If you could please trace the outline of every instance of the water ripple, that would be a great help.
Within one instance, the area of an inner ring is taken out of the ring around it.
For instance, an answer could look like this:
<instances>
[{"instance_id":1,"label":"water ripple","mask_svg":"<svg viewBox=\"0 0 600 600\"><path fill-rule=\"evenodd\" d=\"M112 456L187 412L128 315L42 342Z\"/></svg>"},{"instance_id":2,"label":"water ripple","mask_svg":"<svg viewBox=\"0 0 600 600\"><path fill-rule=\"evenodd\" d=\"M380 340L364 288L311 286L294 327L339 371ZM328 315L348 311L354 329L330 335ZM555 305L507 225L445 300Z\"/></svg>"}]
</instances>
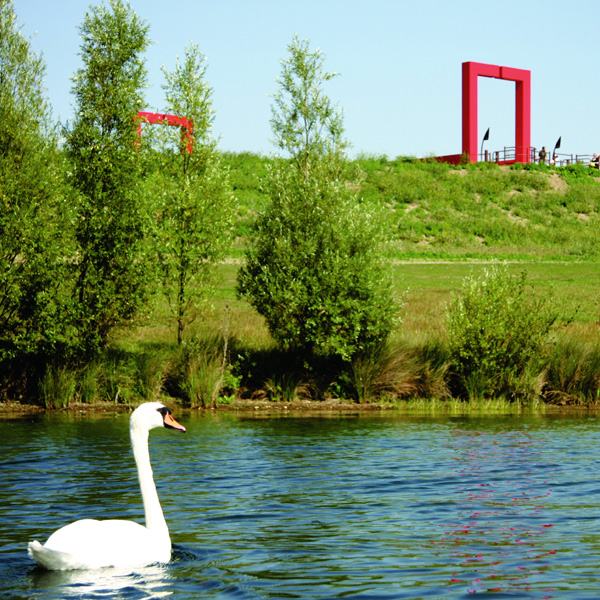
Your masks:
<instances>
[{"instance_id":1,"label":"water ripple","mask_svg":"<svg viewBox=\"0 0 600 600\"><path fill-rule=\"evenodd\" d=\"M600 427L594 417L453 418L445 419L387 416L257 419L189 413L177 416L189 428L186 436L152 434L151 451L155 477L174 543L172 563L128 572L113 570L51 574L37 569L25 554L26 541L45 537L62 524L81 517L142 519L142 508L128 440L126 416L87 419L62 416L5 421L0 464L1 540L0 597L53 600L70 598L279 599L373 598L466 598L481 592L492 598L596 598L599 585L597 570L600 548L595 451Z\"/></svg>"}]
</instances>

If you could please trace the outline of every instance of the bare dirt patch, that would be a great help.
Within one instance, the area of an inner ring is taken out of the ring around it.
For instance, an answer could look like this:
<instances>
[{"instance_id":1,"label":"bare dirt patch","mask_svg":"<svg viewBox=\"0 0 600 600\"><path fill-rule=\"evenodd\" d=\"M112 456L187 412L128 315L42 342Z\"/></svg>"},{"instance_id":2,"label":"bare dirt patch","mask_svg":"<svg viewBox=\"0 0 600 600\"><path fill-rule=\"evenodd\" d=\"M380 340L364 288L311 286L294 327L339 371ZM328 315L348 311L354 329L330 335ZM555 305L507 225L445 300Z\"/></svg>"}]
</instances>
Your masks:
<instances>
[{"instance_id":1,"label":"bare dirt patch","mask_svg":"<svg viewBox=\"0 0 600 600\"><path fill-rule=\"evenodd\" d=\"M549 177L549 183L552 189L558 192L562 193L566 193L568 186L567 182L563 179L556 173L552 173Z\"/></svg>"}]
</instances>

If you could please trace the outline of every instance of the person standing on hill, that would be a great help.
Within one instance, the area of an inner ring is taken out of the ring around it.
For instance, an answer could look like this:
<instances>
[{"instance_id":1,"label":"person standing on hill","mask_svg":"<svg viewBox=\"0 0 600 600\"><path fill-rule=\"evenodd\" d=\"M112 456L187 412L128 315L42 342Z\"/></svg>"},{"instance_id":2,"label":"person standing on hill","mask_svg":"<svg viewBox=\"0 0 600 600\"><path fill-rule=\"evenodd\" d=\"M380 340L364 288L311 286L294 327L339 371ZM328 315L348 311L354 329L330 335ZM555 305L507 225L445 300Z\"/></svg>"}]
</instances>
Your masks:
<instances>
[{"instance_id":1,"label":"person standing on hill","mask_svg":"<svg viewBox=\"0 0 600 600\"><path fill-rule=\"evenodd\" d=\"M545 146L543 146L539 153L539 162L540 164L545 163L546 156L547 154Z\"/></svg>"}]
</instances>

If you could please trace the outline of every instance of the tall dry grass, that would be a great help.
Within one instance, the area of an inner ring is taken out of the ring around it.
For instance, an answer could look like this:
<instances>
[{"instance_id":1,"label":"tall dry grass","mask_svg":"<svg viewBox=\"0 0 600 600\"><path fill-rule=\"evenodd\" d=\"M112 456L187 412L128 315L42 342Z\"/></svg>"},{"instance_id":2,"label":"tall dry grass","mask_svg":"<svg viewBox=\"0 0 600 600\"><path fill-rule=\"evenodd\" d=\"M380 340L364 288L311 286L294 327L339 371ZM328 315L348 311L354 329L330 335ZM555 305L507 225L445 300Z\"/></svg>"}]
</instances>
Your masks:
<instances>
[{"instance_id":1,"label":"tall dry grass","mask_svg":"<svg viewBox=\"0 0 600 600\"><path fill-rule=\"evenodd\" d=\"M437 339L418 346L412 346L399 342L386 344L374 355L366 357L358 357L353 360L349 369L349 379L352 394L359 403L377 400L392 401L409 398L419 397L434 398L440 400L448 399L450 395L447 376L450 366L448 351Z\"/></svg>"},{"instance_id":2,"label":"tall dry grass","mask_svg":"<svg viewBox=\"0 0 600 600\"><path fill-rule=\"evenodd\" d=\"M554 404L587 404L600 402L600 343L597 339L593 342L587 342L580 337L567 334L562 334L550 350L547 363L546 380L544 388L544 397L547 402Z\"/></svg>"}]
</instances>

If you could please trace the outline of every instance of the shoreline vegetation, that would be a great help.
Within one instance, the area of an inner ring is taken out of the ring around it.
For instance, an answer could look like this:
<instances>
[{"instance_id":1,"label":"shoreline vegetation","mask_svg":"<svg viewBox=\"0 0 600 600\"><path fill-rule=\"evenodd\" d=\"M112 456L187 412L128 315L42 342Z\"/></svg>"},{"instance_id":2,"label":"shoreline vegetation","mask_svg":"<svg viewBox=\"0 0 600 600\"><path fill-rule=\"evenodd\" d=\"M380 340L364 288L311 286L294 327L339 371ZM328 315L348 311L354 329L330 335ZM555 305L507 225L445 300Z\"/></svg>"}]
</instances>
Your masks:
<instances>
[{"instance_id":1,"label":"shoreline vegetation","mask_svg":"<svg viewBox=\"0 0 600 600\"><path fill-rule=\"evenodd\" d=\"M222 160L229 171L237 204L234 250L217 267L218 283L180 346L174 342L175 326L166 303L159 299L125 328L115 329L103 354L91 364L53 365L45 372L37 397L3 392L5 409L23 402L50 409L125 406L157 398L189 408L256 411L329 410L344 412L391 409L452 412L471 409L486 412L597 406L600 392L600 184L597 171L581 166L555 168L536 165L499 166L483 164L456 167L402 158L362 157L351 162L362 175L359 199L384 209L389 240L386 259L392 268L396 294L404 299L400 321L376 360L343 361L319 356L311 363L276 348L261 317L236 294L236 280L252 222L265 205L264 179L270 158L249 154L222 154ZM545 298L549 293L557 321L531 357L525 350L522 364L495 366L528 385L501 388L489 398L493 373L470 387L463 384L448 342L448 310L469 279L476 282L490 265L503 264L512 281L525 272L523 298Z\"/></svg>"},{"instance_id":2,"label":"shoreline vegetation","mask_svg":"<svg viewBox=\"0 0 600 600\"><path fill-rule=\"evenodd\" d=\"M600 412L600 403L576 404L549 404L541 402L536 404L525 404L508 402L503 399L491 399L480 402L455 399L451 401L441 401L437 399L420 399L408 400L401 403L362 403L333 399L317 402L309 400L300 400L289 402L238 400L226 404L218 403L213 407L207 408L186 406L171 398L163 399L169 406L178 411L200 414L282 417L293 416L344 417L386 415L390 414L424 416L501 415L575 415L596 414ZM77 416L94 415L111 415L131 412L143 402L134 400L130 403L95 402L91 403L74 402L62 407L45 407L39 404L26 404L15 402L0 402L0 419L21 418L31 415L62 414Z\"/></svg>"}]
</instances>

